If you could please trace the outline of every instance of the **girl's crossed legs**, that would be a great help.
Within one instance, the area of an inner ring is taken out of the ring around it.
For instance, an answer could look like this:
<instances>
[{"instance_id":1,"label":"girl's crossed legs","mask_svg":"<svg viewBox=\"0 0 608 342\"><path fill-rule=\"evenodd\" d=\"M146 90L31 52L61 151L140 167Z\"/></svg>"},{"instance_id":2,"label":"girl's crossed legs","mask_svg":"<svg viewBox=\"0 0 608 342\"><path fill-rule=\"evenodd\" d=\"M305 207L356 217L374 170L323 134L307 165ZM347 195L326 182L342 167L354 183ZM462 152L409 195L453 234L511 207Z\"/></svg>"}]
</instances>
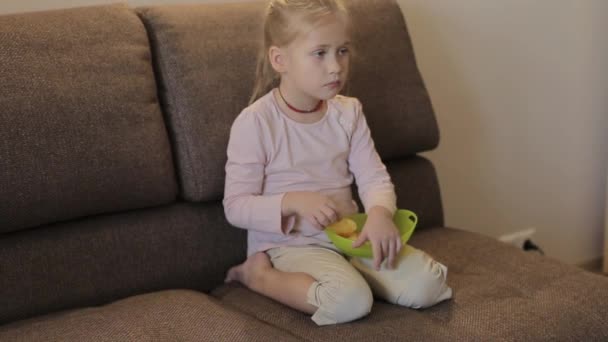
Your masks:
<instances>
[{"instance_id":1,"label":"girl's crossed legs","mask_svg":"<svg viewBox=\"0 0 608 342\"><path fill-rule=\"evenodd\" d=\"M372 290L376 296L392 303L413 308L422 308L431 306L452 296L452 290L446 285L447 267L433 260L428 254L405 244L396 263L396 269L387 269L383 266L379 272L375 270L371 259L352 258L350 262L337 252L326 248L314 246L280 247L267 251L270 261L264 253L258 253L250 257L245 263L230 270L226 280L239 280L251 289L304 312L313 314L312 320L319 325L333 324L347 322L363 317L370 312L373 302Z\"/></svg>"}]
</instances>

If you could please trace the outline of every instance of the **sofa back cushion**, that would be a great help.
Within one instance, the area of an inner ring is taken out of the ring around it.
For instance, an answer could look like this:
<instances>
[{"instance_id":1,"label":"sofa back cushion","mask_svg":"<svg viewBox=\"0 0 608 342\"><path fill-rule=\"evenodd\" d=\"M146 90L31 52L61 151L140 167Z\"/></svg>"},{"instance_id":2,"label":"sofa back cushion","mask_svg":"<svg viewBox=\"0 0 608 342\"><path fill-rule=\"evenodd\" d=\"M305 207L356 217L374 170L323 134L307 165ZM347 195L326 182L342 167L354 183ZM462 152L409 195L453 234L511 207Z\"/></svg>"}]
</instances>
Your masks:
<instances>
[{"instance_id":1,"label":"sofa back cushion","mask_svg":"<svg viewBox=\"0 0 608 342\"><path fill-rule=\"evenodd\" d=\"M217 203L181 203L104 215L41 226L36 229L7 234L0 241L0 324L60 310L98 305L137 294L172 288L188 288L206 292L223 283L228 268L240 262L245 258L246 236L242 230L232 229L224 218L222 204Z\"/></svg>"},{"instance_id":2,"label":"sofa back cushion","mask_svg":"<svg viewBox=\"0 0 608 342\"><path fill-rule=\"evenodd\" d=\"M166 111L171 137L174 144L182 197L191 201L218 200L223 194L226 149L231 125L234 119L247 104L253 88L255 67L265 2L235 3L146 7L137 9L149 32L160 84L161 97ZM358 50L347 95L358 97L362 102L378 151L385 161L403 157L436 147L438 140L438 129L426 90L417 68L411 44L401 11L395 1L381 0L349 0L347 4L352 14L355 27L353 42Z\"/></svg>"},{"instance_id":3,"label":"sofa back cushion","mask_svg":"<svg viewBox=\"0 0 608 342\"><path fill-rule=\"evenodd\" d=\"M176 196L177 188L168 138L158 101L149 45L145 28L133 10L123 5L104 6L0 16L0 233L96 214L152 206L173 201Z\"/></svg>"}]
</instances>

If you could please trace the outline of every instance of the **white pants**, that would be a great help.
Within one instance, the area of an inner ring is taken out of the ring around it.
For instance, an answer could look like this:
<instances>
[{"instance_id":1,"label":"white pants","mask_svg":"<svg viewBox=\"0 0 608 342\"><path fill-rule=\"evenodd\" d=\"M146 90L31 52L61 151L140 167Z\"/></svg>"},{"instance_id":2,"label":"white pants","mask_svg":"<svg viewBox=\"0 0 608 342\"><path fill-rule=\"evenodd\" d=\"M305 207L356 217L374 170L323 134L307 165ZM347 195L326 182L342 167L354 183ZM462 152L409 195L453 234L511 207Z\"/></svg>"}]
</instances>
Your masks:
<instances>
[{"instance_id":1,"label":"white pants","mask_svg":"<svg viewBox=\"0 0 608 342\"><path fill-rule=\"evenodd\" d=\"M424 252L405 244L396 262L396 269L387 269L384 262L379 272L373 268L373 259L354 258L346 259L340 254L330 249L318 246L292 246L275 248L267 251L275 268L285 272L301 272L309 274L316 280L308 290L307 302L317 307L317 311L313 314L312 319L318 325L334 324L352 321L367 315L370 311L373 303L373 294L391 303L416 309L428 307L452 297L452 289L446 285L447 267L437 262Z\"/></svg>"}]
</instances>

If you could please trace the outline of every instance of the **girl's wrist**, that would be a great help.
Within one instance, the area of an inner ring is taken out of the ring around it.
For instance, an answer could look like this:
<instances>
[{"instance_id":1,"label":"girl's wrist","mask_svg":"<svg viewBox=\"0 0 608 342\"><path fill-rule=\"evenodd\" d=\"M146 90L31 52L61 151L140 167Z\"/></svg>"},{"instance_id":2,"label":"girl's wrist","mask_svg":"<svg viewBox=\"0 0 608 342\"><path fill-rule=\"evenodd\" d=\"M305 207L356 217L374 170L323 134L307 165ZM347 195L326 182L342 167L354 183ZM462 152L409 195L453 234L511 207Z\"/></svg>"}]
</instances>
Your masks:
<instances>
[{"instance_id":1,"label":"girl's wrist","mask_svg":"<svg viewBox=\"0 0 608 342\"><path fill-rule=\"evenodd\" d=\"M369 209L368 213L368 217L373 216L382 216L387 218L392 219L393 216L390 210L382 206L377 205Z\"/></svg>"}]
</instances>

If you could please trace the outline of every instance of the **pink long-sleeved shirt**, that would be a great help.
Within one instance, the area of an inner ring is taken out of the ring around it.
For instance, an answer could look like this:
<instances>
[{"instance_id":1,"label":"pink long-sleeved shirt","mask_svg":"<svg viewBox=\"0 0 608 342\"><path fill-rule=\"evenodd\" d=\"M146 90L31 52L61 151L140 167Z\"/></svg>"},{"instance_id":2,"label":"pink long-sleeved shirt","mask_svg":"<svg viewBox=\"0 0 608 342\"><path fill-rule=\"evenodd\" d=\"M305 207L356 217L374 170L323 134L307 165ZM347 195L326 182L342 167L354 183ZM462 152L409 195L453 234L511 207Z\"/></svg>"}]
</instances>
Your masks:
<instances>
[{"instance_id":1,"label":"pink long-sleeved shirt","mask_svg":"<svg viewBox=\"0 0 608 342\"><path fill-rule=\"evenodd\" d=\"M235 120L232 126L227 151L226 178L223 204L227 219L233 225L248 230L248 255L280 246L318 244L334 249L324 232L320 231L307 221L297 216L281 217L281 202L285 193L293 191L311 191L323 193L335 202L340 216L345 216L358 212L359 208L352 198L351 185L354 179L358 186L359 194L366 211L375 206L383 206L393 213L396 209L396 197L390 177L376 150L360 103L357 99L339 95L328 101L326 114L319 121L308 124L295 121L282 112L271 91L243 110Z\"/></svg>"}]
</instances>

